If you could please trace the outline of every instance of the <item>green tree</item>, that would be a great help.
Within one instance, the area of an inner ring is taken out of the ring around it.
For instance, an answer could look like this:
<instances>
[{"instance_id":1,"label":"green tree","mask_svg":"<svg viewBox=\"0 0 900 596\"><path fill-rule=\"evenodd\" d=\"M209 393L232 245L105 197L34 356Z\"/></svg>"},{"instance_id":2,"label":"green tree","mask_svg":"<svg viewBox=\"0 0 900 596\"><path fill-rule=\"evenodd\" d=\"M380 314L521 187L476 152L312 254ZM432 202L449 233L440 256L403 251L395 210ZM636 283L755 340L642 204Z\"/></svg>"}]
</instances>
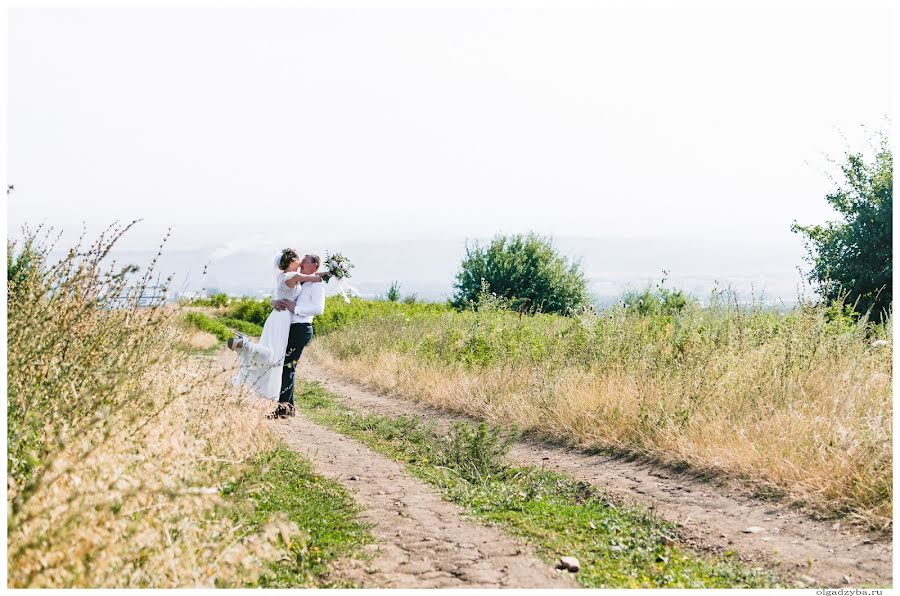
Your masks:
<instances>
[{"instance_id":1,"label":"green tree","mask_svg":"<svg viewBox=\"0 0 900 596\"><path fill-rule=\"evenodd\" d=\"M828 222L824 225L799 226L795 221L792 230L804 235L808 261L812 267L807 276L816 286L821 296L829 302L843 299L862 313L871 311L872 320L881 321L890 312L892 301L892 154L886 139L882 139L881 144L872 162L868 164L862 154L848 154L840 168L844 179L835 191L825 196L828 203L843 217L841 221Z\"/></svg>"},{"instance_id":2,"label":"green tree","mask_svg":"<svg viewBox=\"0 0 900 596\"><path fill-rule=\"evenodd\" d=\"M456 291L451 303L458 309L477 305L483 294L482 279L492 293L503 299L503 303L513 309L568 314L588 305L589 301L586 281L577 260L570 261L557 252L550 239L531 233L527 235L497 236L485 247L477 244L473 247L466 246L466 255L462 262L454 284Z\"/></svg>"},{"instance_id":3,"label":"green tree","mask_svg":"<svg viewBox=\"0 0 900 596\"><path fill-rule=\"evenodd\" d=\"M395 302L400 301L400 288L401 284L397 281L393 281L385 295L385 297L388 301Z\"/></svg>"}]
</instances>

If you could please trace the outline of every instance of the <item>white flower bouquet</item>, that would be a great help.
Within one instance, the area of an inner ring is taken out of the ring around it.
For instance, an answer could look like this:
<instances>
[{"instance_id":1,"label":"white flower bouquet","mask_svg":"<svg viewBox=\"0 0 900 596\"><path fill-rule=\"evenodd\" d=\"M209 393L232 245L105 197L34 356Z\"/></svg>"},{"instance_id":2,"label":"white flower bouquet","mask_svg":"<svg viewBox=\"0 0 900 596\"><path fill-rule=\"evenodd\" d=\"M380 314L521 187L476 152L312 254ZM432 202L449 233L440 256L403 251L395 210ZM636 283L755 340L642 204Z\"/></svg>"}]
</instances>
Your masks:
<instances>
[{"instance_id":1,"label":"white flower bouquet","mask_svg":"<svg viewBox=\"0 0 900 596\"><path fill-rule=\"evenodd\" d=\"M341 279L351 277L350 269L355 266L344 256L340 252L326 257L325 262L327 273L331 276Z\"/></svg>"},{"instance_id":2,"label":"white flower bouquet","mask_svg":"<svg viewBox=\"0 0 900 596\"><path fill-rule=\"evenodd\" d=\"M350 299L348 294L360 294L357 290L345 282L345 278L351 277L350 271L354 266L347 258L340 253L336 253L326 256L324 263L327 275L326 281L335 276L338 280L337 285L340 293L344 300L349 303Z\"/></svg>"}]
</instances>

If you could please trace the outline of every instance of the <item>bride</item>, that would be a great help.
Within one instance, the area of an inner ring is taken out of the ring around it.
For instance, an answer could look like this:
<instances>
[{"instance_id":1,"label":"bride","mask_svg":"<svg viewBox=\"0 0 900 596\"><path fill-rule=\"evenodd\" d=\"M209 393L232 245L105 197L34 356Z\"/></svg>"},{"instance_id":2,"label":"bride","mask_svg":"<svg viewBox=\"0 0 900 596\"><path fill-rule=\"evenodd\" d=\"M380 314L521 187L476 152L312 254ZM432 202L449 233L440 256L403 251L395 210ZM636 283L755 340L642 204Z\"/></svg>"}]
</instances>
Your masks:
<instances>
[{"instance_id":1,"label":"bride","mask_svg":"<svg viewBox=\"0 0 900 596\"><path fill-rule=\"evenodd\" d=\"M254 392L266 398L277 400L281 389L283 363L287 346L292 316L289 310L273 310L265 322L259 342L255 343L242 334L236 334L235 338L228 340L228 347L239 353L239 369L233 381L235 385L246 385ZM323 282L322 274L305 275L297 272L300 262L299 253L287 247L276 259L275 264L280 271L273 294L273 300L282 300L295 301L300 294L302 282Z\"/></svg>"}]
</instances>

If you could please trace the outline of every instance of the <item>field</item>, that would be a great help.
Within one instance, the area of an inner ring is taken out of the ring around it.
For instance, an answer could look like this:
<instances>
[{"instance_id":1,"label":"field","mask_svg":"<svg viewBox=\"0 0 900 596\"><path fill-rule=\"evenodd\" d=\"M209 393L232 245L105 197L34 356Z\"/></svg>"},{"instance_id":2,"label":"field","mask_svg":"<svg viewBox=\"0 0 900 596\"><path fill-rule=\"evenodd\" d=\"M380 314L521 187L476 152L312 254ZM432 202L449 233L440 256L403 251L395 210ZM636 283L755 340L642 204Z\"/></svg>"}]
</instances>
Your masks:
<instances>
[{"instance_id":1,"label":"field","mask_svg":"<svg viewBox=\"0 0 900 596\"><path fill-rule=\"evenodd\" d=\"M357 507L341 485L316 475L300 455L286 449L264 424L261 408L228 388L214 362L191 349L190 334L177 311L162 304L139 306L140 286L128 293L125 276L102 263L112 240L101 240L58 263L47 262L44 245L35 237L21 246L9 246L8 275L8 527L8 587L120 587L305 586L332 585L327 575L331 561L350 555L371 538L356 518ZM124 296L110 309L109 296Z\"/></svg>"},{"instance_id":2,"label":"field","mask_svg":"<svg viewBox=\"0 0 900 596\"><path fill-rule=\"evenodd\" d=\"M781 585L782 579L728 556L701 556L679 543L674 527L642 510L620 506L589 485L560 473L508 464L501 436L522 432L556 442L654 462L724 482L736 482L771 500L801 504L814 514L888 532L891 515L891 320L876 326L837 310L806 305L787 310L737 304L729 295L714 295L708 305L648 291L612 308L575 317L510 312L489 301L477 310L458 311L441 304L329 299L309 354L316 362L384 392L485 420L496 429L456 426L446 436L415 420L350 411L347 401L310 384L298 387L298 408L309 421L354 440L395 461L469 515L529 543L548 570L559 553L578 553L587 565L576 581L584 587ZM8 561L10 587L337 587L357 585L338 572L348 560L366 560L365 548L376 540L360 517L367 504L356 500L343 482L318 475L302 453L288 446L262 417L268 407L231 389L221 344L235 330L256 336L271 308L266 301L220 299L183 305L141 305L127 273L102 264L115 234L52 264L36 239L11 247L8 265L9 317L8 480Z\"/></svg>"},{"instance_id":3,"label":"field","mask_svg":"<svg viewBox=\"0 0 900 596\"><path fill-rule=\"evenodd\" d=\"M822 515L843 518L875 528L888 529L892 515L891 386L891 321L879 326L851 318L837 309L803 305L787 310L738 303L728 294L713 295L706 306L693 301L671 303L649 292L627 307L619 306L573 318L542 314L526 316L487 306L479 310L458 312L442 305L408 305L384 301L354 301L350 306L333 297L317 327L316 357L351 376L390 393L472 415L495 424L511 425L578 446L645 458L715 478L741 482L763 496L782 498ZM236 319L253 309L245 301L222 312Z\"/></svg>"}]
</instances>

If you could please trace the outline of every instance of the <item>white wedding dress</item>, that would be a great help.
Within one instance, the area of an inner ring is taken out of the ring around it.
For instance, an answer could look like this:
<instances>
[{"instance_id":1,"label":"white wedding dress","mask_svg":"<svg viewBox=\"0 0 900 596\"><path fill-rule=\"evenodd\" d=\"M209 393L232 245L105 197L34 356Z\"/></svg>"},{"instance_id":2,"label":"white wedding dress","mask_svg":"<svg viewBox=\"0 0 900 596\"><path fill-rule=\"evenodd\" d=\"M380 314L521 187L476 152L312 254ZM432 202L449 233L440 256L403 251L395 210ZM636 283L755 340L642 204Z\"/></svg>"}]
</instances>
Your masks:
<instances>
[{"instance_id":1,"label":"white wedding dress","mask_svg":"<svg viewBox=\"0 0 900 596\"><path fill-rule=\"evenodd\" d=\"M239 352L239 369L234 379L234 384L247 386L253 392L268 399L278 400L281 388L282 370L292 317L292 313L288 310L278 311L273 310L266 320L259 342L245 342ZM296 301L301 291L301 283L292 288L285 285L285 281L298 274L294 272L283 272L278 275L273 296L273 300L285 300Z\"/></svg>"}]
</instances>

